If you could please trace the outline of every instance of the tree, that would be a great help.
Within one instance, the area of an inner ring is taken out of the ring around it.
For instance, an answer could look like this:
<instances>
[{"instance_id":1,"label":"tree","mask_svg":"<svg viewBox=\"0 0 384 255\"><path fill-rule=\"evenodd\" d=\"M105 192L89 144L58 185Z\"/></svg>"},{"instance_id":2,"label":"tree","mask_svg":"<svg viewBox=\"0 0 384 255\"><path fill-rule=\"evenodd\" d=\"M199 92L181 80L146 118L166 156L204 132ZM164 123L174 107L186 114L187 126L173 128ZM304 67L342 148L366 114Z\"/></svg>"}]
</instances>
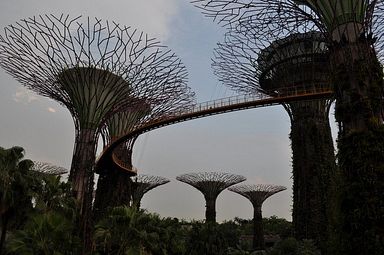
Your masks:
<instances>
[{"instance_id":1,"label":"tree","mask_svg":"<svg viewBox=\"0 0 384 255\"><path fill-rule=\"evenodd\" d=\"M76 202L71 193L71 184L67 183L61 181L61 177L49 174L41 174L41 184L37 190L34 194L34 199L35 209L41 213L45 213L53 211L61 213L69 219L75 219L77 214L76 207Z\"/></svg>"},{"instance_id":2,"label":"tree","mask_svg":"<svg viewBox=\"0 0 384 255\"><path fill-rule=\"evenodd\" d=\"M187 237L187 245L186 254L191 255L198 255L202 254L211 255L225 255L230 247L235 247L238 245L240 232L231 222L228 223L218 224L214 222L203 223L201 222L193 222L190 230Z\"/></svg>"},{"instance_id":3,"label":"tree","mask_svg":"<svg viewBox=\"0 0 384 255\"><path fill-rule=\"evenodd\" d=\"M125 206L112 208L107 216L96 224L95 228L94 237L96 244L96 250L102 254L146 254L147 251L154 250L159 244L159 236L154 232L147 232L147 229L152 220L151 216L141 211Z\"/></svg>"},{"instance_id":4,"label":"tree","mask_svg":"<svg viewBox=\"0 0 384 255\"><path fill-rule=\"evenodd\" d=\"M32 216L24 228L15 232L7 245L7 250L10 254L25 255L29 254L56 255L66 255L77 254L80 250L80 243L78 237L73 234L74 223L59 213L52 211Z\"/></svg>"},{"instance_id":5,"label":"tree","mask_svg":"<svg viewBox=\"0 0 384 255\"><path fill-rule=\"evenodd\" d=\"M32 190L35 183L29 171L33 164L32 160L23 159L24 155L24 149L16 146L9 149L0 148L0 203L1 225L0 254L2 252L6 236L7 229L9 221L13 217L22 215L27 209L31 207Z\"/></svg>"}]
</instances>

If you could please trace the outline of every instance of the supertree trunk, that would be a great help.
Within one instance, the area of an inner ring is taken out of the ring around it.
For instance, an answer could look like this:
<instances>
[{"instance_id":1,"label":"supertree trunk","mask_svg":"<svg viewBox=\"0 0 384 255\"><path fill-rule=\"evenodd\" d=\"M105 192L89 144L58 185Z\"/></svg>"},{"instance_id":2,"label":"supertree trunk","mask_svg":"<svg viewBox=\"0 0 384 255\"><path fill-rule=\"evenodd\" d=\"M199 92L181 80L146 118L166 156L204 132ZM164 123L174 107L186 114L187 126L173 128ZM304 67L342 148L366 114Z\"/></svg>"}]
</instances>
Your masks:
<instances>
[{"instance_id":1,"label":"supertree trunk","mask_svg":"<svg viewBox=\"0 0 384 255\"><path fill-rule=\"evenodd\" d=\"M76 141L73 156L71 170L69 177L69 180L72 184L72 189L74 196L79 203L82 212L82 210L84 203L84 197L89 188L90 182L90 176L92 175L95 158L97 139L96 131L91 129L84 129L79 131L76 137Z\"/></svg>"},{"instance_id":2,"label":"supertree trunk","mask_svg":"<svg viewBox=\"0 0 384 255\"><path fill-rule=\"evenodd\" d=\"M253 250L262 250L265 248L264 239L264 233L262 219L262 213L261 206L259 205L255 205L257 206L254 206L253 227Z\"/></svg>"},{"instance_id":3,"label":"supertree trunk","mask_svg":"<svg viewBox=\"0 0 384 255\"><path fill-rule=\"evenodd\" d=\"M239 194L247 198L252 204L254 210L253 223L253 250L262 250L265 248L264 239L264 234L262 218L262 210L261 210L263 202L272 195L287 189L285 188L287 187L263 184L243 185L240 184L227 189Z\"/></svg>"},{"instance_id":4,"label":"supertree trunk","mask_svg":"<svg viewBox=\"0 0 384 255\"><path fill-rule=\"evenodd\" d=\"M207 196L205 197L206 203L206 213L205 211L206 222L215 223L216 221L216 197L207 197Z\"/></svg>"},{"instance_id":5,"label":"supertree trunk","mask_svg":"<svg viewBox=\"0 0 384 255\"><path fill-rule=\"evenodd\" d=\"M94 216L96 220L101 219L105 214L109 208L125 205L130 206L132 195L132 182L131 177L133 174L133 172L123 171L119 169L112 168L108 169L104 169L99 175L99 179L97 185L94 206L93 210L95 215ZM132 151L125 148L125 144L121 144L115 151L120 158L124 158L127 168L129 165L132 169L131 157Z\"/></svg>"},{"instance_id":6,"label":"supertree trunk","mask_svg":"<svg viewBox=\"0 0 384 255\"><path fill-rule=\"evenodd\" d=\"M334 71L334 79L336 98L336 119L340 124L338 144L338 160L342 178L341 180L340 223L339 229L342 249L339 254L384 254L384 248L384 131L382 118L383 70L377 59L373 50L368 43L358 42L345 45L338 45L332 49L332 62Z\"/></svg>"},{"instance_id":7,"label":"supertree trunk","mask_svg":"<svg viewBox=\"0 0 384 255\"><path fill-rule=\"evenodd\" d=\"M72 185L72 192L77 201L79 209L78 232L83 241L84 254L91 245L92 212L92 198L94 181L93 168L95 160L97 139L97 135L95 131L91 129L82 129L76 136L76 140L69 179Z\"/></svg>"},{"instance_id":8,"label":"supertree trunk","mask_svg":"<svg viewBox=\"0 0 384 255\"><path fill-rule=\"evenodd\" d=\"M132 202L132 206L136 208L138 210L140 209L141 205L141 199L142 199L144 194L135 194L133 197Z\"/></svg>"},{"instance_id":9,"label":"supertree trunk","mask_svg":"<svg viewBox=\"0 0 384 255\"><path fill-rule=\"evenodd\" d=\"M105 214L108 208L111 208L124 205L129 206L131 201L131 194L132 182L130 173L125 173L120 170L114 169L113 168L106 170L107 174L100 174L99 177L95 199L94 206L94 218L97 220L102 218Z\"/></svg>"},{"instance_id":10,"label":"supertree trunk","mask_svg":"<svg viewBox=\"0 0 384 255\"><path fill-rule=\"evenodd\" d=\"M291 116L291 136L293 158L292 162L293 168L293 221L296 239L313 239L319 246L326 247L329 219L329 214L328 207L330 202L328 198L331 186L331 179L336 175L336 166L333 143L328 116L328 104L325 99L312 102L300 102L290 104Z\"/></svg>"}]
</instances>

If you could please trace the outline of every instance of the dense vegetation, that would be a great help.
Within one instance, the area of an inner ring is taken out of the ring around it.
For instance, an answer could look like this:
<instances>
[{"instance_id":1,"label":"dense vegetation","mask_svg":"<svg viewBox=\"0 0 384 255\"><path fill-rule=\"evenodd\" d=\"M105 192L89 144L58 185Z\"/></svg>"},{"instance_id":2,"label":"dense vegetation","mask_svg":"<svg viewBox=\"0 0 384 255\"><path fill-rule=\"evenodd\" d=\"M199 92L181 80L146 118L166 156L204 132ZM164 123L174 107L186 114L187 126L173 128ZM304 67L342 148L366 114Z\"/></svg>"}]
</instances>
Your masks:
<instances>
[{"instance_id":1,"label":"dense vegetation","mask_svg":"<svg viewBox=\"0 0 384 255\"><path fill-rule=\"evenodd\" d=\"M81 251L81 243L76 234L76 223L78 219L76 203L70 192L70 184L61 181L59 176L41 173L30 170L34 162L23 159L24 150L19 147L4 149L0 147L0 169L1 241L1 254L19 255L28 254L58 255L77 254ZM126 254L133 255L137 254L148 255L153 254L160 255L187 254L191 255L210 254L226 255L249 254L252 246L250 235L252 235L252 220L246 220L238 218L221 224L198 221L191 222L174 218L163 218L156 214L152 214L136 208L122 207L116 207L109 210L105 217L93 224L93 242L91 254ZM269 247L276 242L274 247L268 249L268 254L317 254L315 253L299 253L307 248L312 252L315 248L311 242L298 242L292 238L292 224L284 219L273 217L263 219L264 228L266 236L271 236L274 241L268 243Z\"/></svg>"}]
</instances>

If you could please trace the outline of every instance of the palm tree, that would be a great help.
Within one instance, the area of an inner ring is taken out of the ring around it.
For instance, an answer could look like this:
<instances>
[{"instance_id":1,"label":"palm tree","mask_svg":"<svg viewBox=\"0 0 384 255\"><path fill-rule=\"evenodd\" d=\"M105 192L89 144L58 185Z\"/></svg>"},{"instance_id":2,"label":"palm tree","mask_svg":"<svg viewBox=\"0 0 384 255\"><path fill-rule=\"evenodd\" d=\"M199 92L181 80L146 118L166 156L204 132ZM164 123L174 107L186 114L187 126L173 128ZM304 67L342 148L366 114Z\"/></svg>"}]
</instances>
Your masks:
<instances>
[{"instance_id":1,"label":"palm tree","mask_svg":"<svg viewBox=\"0 0 384 255\"><path fill-rule=\"evenodd\" d=\"M61 181L61 177L58 175L47 174L43 173L39 173L39 178L40 176L42 182L39 188L34 195L34 199L35 207L38 211L46 213L52 211L60 212L68 218L70 219L74 219L76 215L76 202L71 193L71 184L67 183Z\"/></svg>"},{"instance_id":2,"label":"palm tree","mask_svg":"<svg viewBox=\"0 0 384 255\"><path fill-rule=\"evenodd\" d=\"M140 255L151 254L150 250L157 250L157 246L161 245L159 241L159 236L153 228L154 223L151 215L145 213L136 209L125 206L117 207L112 209L107 217L101 220L95 227L94 239L96 243L96 249L102 254L116 254L120 255L127 254L136 254ZM153 253L157 255L162 253Z\"/></svg>"},{"instance_id":3,"label":"palm tree","mask_svg":"<svg viewBox=\"0 0 384 255\"><path fill-rule=\"evenodd\" d=\"M0 205L1 225L0 254L3 250L7 228L10 219L17 214L23 213L28 206L31 206L31 190L35 183L28 170L32 167L33 163L31 160L23 159L24 155L24 149L20 147L16 146L9 149L0 148Z\"/></svg>"},{"instance_id":4,"label":"palm tree","mask_svg":"<svg viewBox=\"0 0 384 255\"><path fill-rule=\"evenodd\" d=\"M32 216L24 228L15 232L10 240L7 244L7 252L11 254L40 254L44 255L59 254L78 254L80 242L76 235L73 235L73 223L65 217L59 213L51 211L43 214L37 214Z\"/></svg>"}]
</instances>

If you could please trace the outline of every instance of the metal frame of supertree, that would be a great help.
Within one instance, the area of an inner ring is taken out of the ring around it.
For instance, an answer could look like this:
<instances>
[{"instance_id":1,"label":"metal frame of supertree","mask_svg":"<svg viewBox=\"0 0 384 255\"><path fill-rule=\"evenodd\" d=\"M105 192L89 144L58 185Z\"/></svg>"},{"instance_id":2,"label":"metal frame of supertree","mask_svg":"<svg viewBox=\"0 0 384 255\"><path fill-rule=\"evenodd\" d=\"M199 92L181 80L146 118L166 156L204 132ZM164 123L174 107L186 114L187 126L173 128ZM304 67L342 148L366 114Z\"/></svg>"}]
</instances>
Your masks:
<instances>
[{"instance_id":1,"label":"metal frame of supertree","mask_svg":"<svg viewBox=\"0 0 384 255\"><path fill-rule=\"evenodd\" d=\"M253 218L253 250L262 250L265 248L264 239L264 234L262 222L262 205L267 198L273 195L286 189L286 187L267 184L240 184L227 188L231 191L240 194L246 198L252 203L254 211Z\"/></svg>"},{"instance_id":2,"label":"metal frame of supertree","mask_svg":"<svg viewBox=\"0 0 384 255\"><path fill-rule=\"evenodd\" d=\"M199 172L197 173L191 173L180 175L176 177L177 180L188 184L194 187L200 191L204 196L206 203L206 213L205 211L206 222L216 222L216 201L219 194L225 189L233 185L241 182L247 179L243 176L229 173L219 172Z\"/></svg>"},{"instance_id":3,"label":"metal frame of supertree","mask_svg":"<svg viewBox=\"0 0 384 255\"><path fill-rule=\"evenodd\" d=\"M131 176L136 174L136 172L132 165L132 152L134 143L137 137L133 137L120 145L114 150L114 154L124 163L126 171L120 170L106 166L102 169L99 168L95 170L99 174L93 207L94 216L96 220L104 215L108 208L124 205L129 206L131 199ZM101 131L104 147L106 147L117 138L126 132L133 129L135 125L140 123L150 111L150 106L143 100L142 102L121 112L116 113L107 120Z\"/></svg>"},{"instance_id":4,"label":"metal frame of supertree","mask_svg":"<svg viewBox=\"0 0 384 255\"><path fill-rule=\"evenodd\" d=\"M42 173L52 175L62 175L67 173L68 171L66 168L54 165L50 163L38 161L33 161L34 164L33 165L31 169L31 170Z\"/></svg>"},{"instance_id":5,"label":"metal frame of supertree","mask_svg":"<svg viewBox=\"0 0 384 255\"><path fill-rule=\"evenodd\" d=\"M140 174L140 175L135 176L131 177L132 181L132 201L131 206L140 209L141 203L141 201L144 195L151 190L157 187L165 184L170 182L170 180L164 177Z\"/></svg>"},{"instance_id":6,"label":"metal frame of supertree","mask_svg":"<svg viewBox=\"0 0 384 255\"><path fill-rule=\"evenodd\" d=\"M336 233L332 240L342 240L340 245L334 246L344 254L351 252L373 254L377 252L384 252L384 240L383 207L373 201L382 201L382 190L384 179L382 171L384 164L383 148L372 149L383 143L382 125L383 121L383 70L380 61L383 62L384 0L347 0L343 1L329 0L197 0L193 1L203 12L228 28L264 43L265 48L269 46L271 42L286 37L291 34L315 31L322 33L330 50L331 78L336 100L335 115L339 128L338 150L340 175L334 188L341 198L333 199L331 210L340 211L331 213L337 218L328 233ZM359 152L367 151L364 156ZM375 186L368 180L374 180ZM352 213L359 210L360 214Z\"/></svg>"},{"instance_id":7,"label":"metal frame of supertree","mask_svg":"<svg viewBox=\"0 0 384 255\"><path fill-rule=\"evenodd\" d=\"M192 3L199 7L205 15L212 18L229 29L242 33L251 40L256 40L260 48L266 48L274 41L281 39L293 34L316 31L321 33L330 49L330 60L333 72L337 72L341 65L345 65L350 73L355 70L353 65L354 61L362 60L374 67L378 64L377 59L384 60L383 50L384 46L384 2L376 0L347 0L343 1L325 0L221 0L193 0ZM340 132L345 133L361 128L362 123L357 123L350 120L359 115L355 114L350 118L346 117L340 120ZM346 93L346 89L333 80L336 98L340 102L351 100ZM373 109L373 115L380 120L382 119L381 109ZM369 78L369 73L364 75ZM372 68L375 72L377 68ZM353 86L357 86L351 82Z\"/></svg>"},{"instance_id":8,"label":"metal frame of supertree","mask_svg":"<svg viewBox=\"0 0 384 255\"><path fill-rule=\"evenodd\" d=\"M309 92L331 87L330 77L329 54L325 40L320 32L296 33L270 43L269 47L264 47L264 42L259 42L258 38L253 38L237 31L228 31L223 43L219 43L214 53L213 68L215 73L224 84L237 91L250 94L263 93L273 96L280 96L303 87ZM324 98L315 100L295 102L283 104L291 119L291 135L293 159L293 216L296 237L314 239L317 243L326 238L322 235L327 231L322 227L327 225L328 219L327 205L325 197L328 193L330 180L336 168L333 144L329 122L329 111L333 98ZM313 188L316 182L323 184L314 187L320 189L319 191Z\"/></svg>"},{"instance_id":9,"label":"metal frame of supertree","mask_svg":"<svg viewBox=\"0 0 384 255\"><path fill-rule=\"evenodd\" d=\"M186 86L187 71L177 56L156 40L137 30L111 22L87 18L83 21L81 16L73 18L68 15L40 15L40 16L24 19L13 25L7 26L0 38L0 65L23 85L39 94L56 100L70 111L75 124L75 144L69 180L71 181L73 193L79 203L82 226L80 231L85 234L87 222L90 217L93 189L93 168L95 160L95 154L99 132L106 119L116 113L123 110L141 100L145 100L150 104L165 101L172 95L181 95L190 89ZM189 97L180 96L179 101L190 101Z\"/></svg>"},{"instance_id":10,"label":"metal frame of supertree","mask_svg":"<svg viewBox=\"0 0 384 255\"><path fill-rule=\"evenodd\" d=\"M99 215L102 215L106 208L124 205L130 205L132 194L132 181L130 176L137 174L137 170L133 167L132 162L133 147L138 135L124 142L115 149L113 155L118 158L119 162L124 164L124 170L111 168L105 169L98 169L99 177L94 206L94 212ZM114 115L109 118L102 130L102 135L105 148L119 137L133 129L139 125L181 109L187 109L192 106L193 93L186 94L174 95L166 100L158 101L158 105L154 103L150 105L144 101L138 102L136 106ZM183 98L190 97L190 101L186 100L180 101L180 97Z\"/></svg>"}]
</instances>

